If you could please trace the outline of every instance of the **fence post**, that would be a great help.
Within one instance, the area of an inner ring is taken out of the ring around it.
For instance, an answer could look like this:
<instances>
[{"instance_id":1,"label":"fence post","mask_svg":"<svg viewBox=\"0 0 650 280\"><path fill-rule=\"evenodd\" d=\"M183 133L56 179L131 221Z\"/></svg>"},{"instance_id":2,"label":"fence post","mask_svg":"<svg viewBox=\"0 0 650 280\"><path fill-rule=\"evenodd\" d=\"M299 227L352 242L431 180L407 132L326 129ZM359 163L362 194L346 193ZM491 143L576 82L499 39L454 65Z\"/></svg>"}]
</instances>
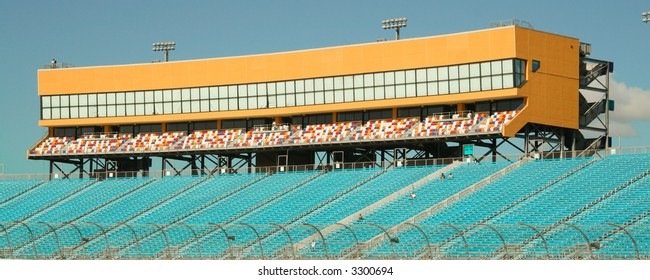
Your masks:
<instances>
[{"instance_id":1,"label":"fence post","mask_svg":"<svg viewBox=\"0 0 650 280\"><path fill-rule=\"evenodd\" d=\"M84 240L83 235L78 227L72 222L68 221L69 222L65 222L64 225L68 224L74 227L78 234L80 239L80 243L81 243L85 258L87 255L87 251L85 245L86 242Z\"/></svg>"},{"instance_id":2,"label":"fence post","mask_svg":"<svg viewBox=\"0 0 650 280\"><path fill-rule=\"evenodd\" d=\"M528 227L534 230L536 233L533 237L534 239L537 235L538 236L542 239L545 249L546 253L546 259L550 259L550 254L549 254L547 242L545 238L541 232L535 227L529 224L523 223L524 222L519 222L520 225L523 225Z\"/></svg>"},{"instance_id":3,"label":"fence post","mask_svg":"<svg viewBox=\"0 0 650 280\"><path fill-rule=\"evenodd\" d=\"M282 226L276 223L268 223L271 225L279 227L280 229L284 231L284 232L287 236L290 243L291 247L292 256L294 260L296 259L295 248L294 249L294 244L290 235L286 229Z\"/></svg>"},{"instance_id":4,"label":"fence post","mask_svg":"<svg viewBox=\"0 0 650 280\"><path fill-rule=\"evenodd\" d=\"M156 227L163 235L165 242L169 259L172 259L171 248L170 249L168 238L162 227L157 224L151 223L147 223L147 225L152 225Z\"/></svg>"},{"instance_id":5,"label":"fence post","mask_svg":"<svg viewBox=\"0 0 650 280\"><path fill-rule=\"evenodd\" d=\"M398 259L397 258L393 243L394 243L394 240L397 240L395 243L400 242L397 239L393 239L384 228L377 224L370 222L367 224L373 226L380 228L388 238L390 243L393 256L394 259Z\"/></svg>"},{"instance_id":6,"label":"fence post","mask_svg":"<svg viewBox=\"0 0 650 280\"><path fill-rule=\"evenodd\" d=\"M256 240L258 243L261 251L261 255L262 259L265 259L264 251L263 250L262 241L258 232L254 227L249 224L245 223L240 223L238 224L246 226L252 229L256 235L257 236L257 240Z\"/></svg>"},{"instance_id":7,"label":"fence post","mask_svg":"<svg viewBox=\"0 0 650 280\"><path fill-rule=\"evenodd\" d=\"M591 257L593 258L593 253L590 242L588 237L580 228L575 225L563 222L561 224L569 226L574 228L579 231L581 235L582 235L586 242L587 247L589 251Z\"/></svg>"},{"instance_id":8,"label":"fence post","mask_svg":"<svg viewBox=\"0 0 650 280\"><path fill-rule=\"evenodd\" d=\"M13 248L11 247L11 243L9 238L8 233L6 229L3 225L4 224L0 223L0 226L2 229L4 231L7 242L10 255L13 259Z\"/></svg>"},{"instance_id":9,"label":"fence post","mask_svg":"<svg viewBox=\"0 0 650 280\"><path fill-rule=\"evenodd\" d=\"M56 234L56 229L53 227L48 223L39 221L38 224L43 224L49 227L52 232L54 233L57 246L60 256L63 259L65 259L65 257L61 248L58 236L57 232Z\"/></svg>"},{"instance_id":10,"label":"fence post","mask_svg":"<svg viewBox=\"0 0 650 280\"><path fill-rule=\"evenodd\" d=\"M627 227L621 226L613 223L609 223L607 224L613 226L617 227L622 230L629 236L633 243L635 248L635 255L637 260L641 260L640 259L639 251L637 243L635 239L626 228Z\"/></svg>"},{"instance_id":11,"label":"fence post","mask_svg":"<svg viewBox=\"0 0 650 280\"><path fill-rule=\"evenodd\" d=\"M502 235L494 226L482 223L481 223L476 226L482 226L487 227L491 229L495 232L497 233L501 240L505 251L506 256L510 255L509 254L506 242Z\"/></svg>"},{"instance_id":12,"label":"fence post","mask_svg":"<svg viewBox=\"0 0 650 280\"><path fill-rule=\"evenodd\" d=\"M106 246L107 258L110 254L110 246L109 241L104 228L98 224L93 222L86 222L89 224L93 225L97 227L101 230L102 234L105 238Z\"/></svg>"},{"instance_id":13,"label":"fence post","mask_svg":"<svg viewBox=\"0 0 650 280\"><path fill-rule=\"evenodd\" d=\"M303 223L304 226L308 226L313 228L317 231L321 238L323 243L325 256L326 259L330 259L329 258L327 250L327 247L325 239L321 231L315 226L311 224L307 223Z\"/></svg>"},{"instance_id":14,"label":"fence post","mask_svg":"<svg viewBox=\"0 0 650 280\"><path fill-rule=\"evenodd\" d=\"M223 232L227 242L228 252L230 253L230 257L232 258L234 257L232 251L230 241L232 237L228 235L224 228L219 224L208 224L211 225L215 226L218 228Z\"/></svg>"},{"instance_id":15,"label":"fence post","mask_svg":"<svg viewBox=\"0 0 650 280\"><path fill-rule=\"evenodd\" d=\"M424 237L427 243L427 249L429 256L430 259L433 259L433 254L432 254L430 241L424 230L419 226L415 224L410 222L407 222L404 224L409 225L410 225L418 229Z\"/></svg>"},{"instance_id":16,"label":"fence post","mask_svg":"<svg viewBox=\"0 0 650 280\"><path fill-rule=\"evenodd\" d=\"M353 230L347 225L337 222L336 225L339 225L344 227L353 234L354 239L355 238L357 250L359 255L359 257L363 257L362 251L361 248L360 243L356 234L354 230Z\"/></svg>"},{"instance_id":17,"label":"fence post","mask_svg":"<svg viewBox=\"0 0 650 280\"><path fill-rule=\"evenodd\" d=\"M142 260L141 246L140 248L139 240L137 236L136 231L129 225L123 222L120 222L116 224L119 225L123 225L129 228L133 235L135 240L138 251L138 255Z\"/></svg>"},{"instance_id":18,"label":"fence post","mask_svg":"<svg viewBox=\"0 0 650 280\"><path fill-rule=\"evenodd\" d=\"M35 258L39 258L39 257L35 243L35 242L32 230L31 229L27 224L21 221L17 221L19 222L13 222L12 225L20 224L21 225L25 227L28 231L30 235L32 245L35 256Z\"/></svg>"},{"instance_id":19,"label":"fence post","mask_svg":"<svg viewBox=\"0 0 650 280\"><path fill-rule=\"evenodd\" d=\"M184 223L177 223L180 225L188 228L193 234L194 235L197 242L197 248L199 256L199 258L203 259L202 258L202 254L200 245L200 241L196 232L193 228L188 225Z\"/></svg>"},{"instance_id":20,"label":"fence post","mask_svg":"<svg viewBox=\"0 0 650 280\"><path fill-rule=\"evenodd\" d=\"M463 241L466 251L467 258L468 260L470 259L470 255L467 243L463 233L455 226L447 223L442 223L440 224L451 228L455 230L461 237Z\"/></svg>"}]
</instances>

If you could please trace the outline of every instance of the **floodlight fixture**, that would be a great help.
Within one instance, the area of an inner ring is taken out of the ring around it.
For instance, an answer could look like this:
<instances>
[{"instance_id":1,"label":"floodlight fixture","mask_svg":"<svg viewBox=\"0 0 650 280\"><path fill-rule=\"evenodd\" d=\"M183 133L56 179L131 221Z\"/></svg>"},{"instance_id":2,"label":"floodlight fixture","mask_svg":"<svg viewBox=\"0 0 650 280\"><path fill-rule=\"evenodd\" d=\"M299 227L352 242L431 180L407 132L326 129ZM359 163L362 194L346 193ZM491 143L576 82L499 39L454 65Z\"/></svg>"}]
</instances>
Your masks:
<instances>
[{"instance_id":1,"label":"floodlight fixture","mask_svg":"<svg viewBox=\"0 0 650 280\"><path fill-rule=\"evenodd\" d=\"M396 40L400 40L400 28L406 27L407 25L407 21L408 19L404 17L405 18L395 18L384 20L382 22L382 28L385 29L395 29L396 33Z\"/></svg>"},{"instance_id":2,"label":"floodlight fixture","mask_svg":"<svg viewBox=\"0 0 650 280\"><path fill-rule=\"evenodd\" d=\"M153 51L163 51L164 53L164 61L167 62L168 60L168 52L176 49L175 48L176 43L174 42L156 42L158 43L153 43Z\"/></svg>"},{"instance_id":3,"label":"floodlight fixture","mask_svg":"<svg viewBox=\"0 0 650 280\"><path fill-rule=\"evenodd\" d=\"M644 18L643 17L642 22L646 23L650 22L650 11L645 11L647 12L643 12L642 15Z\"/></svg>"}]
</instances>

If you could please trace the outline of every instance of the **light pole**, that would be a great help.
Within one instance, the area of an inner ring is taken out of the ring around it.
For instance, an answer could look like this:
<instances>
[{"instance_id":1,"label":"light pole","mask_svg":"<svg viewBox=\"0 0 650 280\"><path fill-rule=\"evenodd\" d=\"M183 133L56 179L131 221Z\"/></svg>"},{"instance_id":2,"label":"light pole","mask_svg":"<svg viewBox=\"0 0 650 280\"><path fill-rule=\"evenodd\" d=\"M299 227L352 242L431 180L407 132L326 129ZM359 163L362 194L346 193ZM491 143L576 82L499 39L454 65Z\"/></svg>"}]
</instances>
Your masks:
<instances>
[{"instance_id":1,"label":"light pole","mask_svg":"<svg viewBox=\"0 0 650 280\"><path fill-rule=\"evenodd\" d=\"M650 11L645 11L647 12L643 12L642 15L644 18L643 17L642 22L646 23L650 22Z\"/></svg>"},{"instance_id":2,"label":"light pole","mask_svg":"<svg viewBox=\"0 0 650 280\"><path fill-rule=\"evenodd\" d=\"M164 61L167 62L168 60L168 52L175 49L176 42L158 42L152 44L153 46L153 51L164 51Z\"/></svg>"},{"instance_id":3,"label":"light pole","mask_svg":"<svg viewBox=\"0 0 650 280\"><path fill-rule=\"evenodd\" d=\"M382 23L382 28L385 29L395 29L396 33L396 40L400 40L400 28L408 26L407 25L407 18L394 18L392 19L383 20Z\"/></svg>"}]
</instances>

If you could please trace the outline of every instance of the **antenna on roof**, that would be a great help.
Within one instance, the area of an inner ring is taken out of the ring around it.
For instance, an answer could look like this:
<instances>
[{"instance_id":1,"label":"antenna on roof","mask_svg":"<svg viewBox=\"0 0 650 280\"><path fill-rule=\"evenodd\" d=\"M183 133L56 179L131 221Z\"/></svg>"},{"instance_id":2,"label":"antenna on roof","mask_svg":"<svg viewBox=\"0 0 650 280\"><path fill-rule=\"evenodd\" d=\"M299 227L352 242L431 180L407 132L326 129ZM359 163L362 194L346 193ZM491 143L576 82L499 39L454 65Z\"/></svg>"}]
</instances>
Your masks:
<instances>
[{"instance_id":1,"label":"antenna on roof","mask_svg":"<svg viewBox=\"0 0 650 280\"><path fill-rule=\"evenodd\" d=\"M490 23L490 27L494 28L494 27L515 26L530 29L534 29L534 28L530 22L528 21L516 19L508 19L506 20L493 21Z\"/></svg>"}]
</instances>

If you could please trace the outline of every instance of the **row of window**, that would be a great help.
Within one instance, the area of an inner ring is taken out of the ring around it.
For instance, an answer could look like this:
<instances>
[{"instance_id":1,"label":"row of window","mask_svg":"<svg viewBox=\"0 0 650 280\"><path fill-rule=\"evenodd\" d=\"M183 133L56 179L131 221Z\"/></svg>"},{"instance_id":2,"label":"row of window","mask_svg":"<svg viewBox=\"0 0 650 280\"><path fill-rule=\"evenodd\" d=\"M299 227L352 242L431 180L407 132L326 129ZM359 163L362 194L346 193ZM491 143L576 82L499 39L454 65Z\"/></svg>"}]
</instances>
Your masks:
<instances>
[{"instance_id":1,"label":"row of window","mask_svg":"<svg viewBox=\"0 0 650 280\"><path fill-rule=\"evenodd\" d=\"M449 66L332 77L251 84L166 90L48 96L41 97L42 119L55 119L152 115L209 112L313 105L413 97L461 93L519 87L525 80L525 60L508 59L495 61Z\"/></svg>"}]
</instances>

